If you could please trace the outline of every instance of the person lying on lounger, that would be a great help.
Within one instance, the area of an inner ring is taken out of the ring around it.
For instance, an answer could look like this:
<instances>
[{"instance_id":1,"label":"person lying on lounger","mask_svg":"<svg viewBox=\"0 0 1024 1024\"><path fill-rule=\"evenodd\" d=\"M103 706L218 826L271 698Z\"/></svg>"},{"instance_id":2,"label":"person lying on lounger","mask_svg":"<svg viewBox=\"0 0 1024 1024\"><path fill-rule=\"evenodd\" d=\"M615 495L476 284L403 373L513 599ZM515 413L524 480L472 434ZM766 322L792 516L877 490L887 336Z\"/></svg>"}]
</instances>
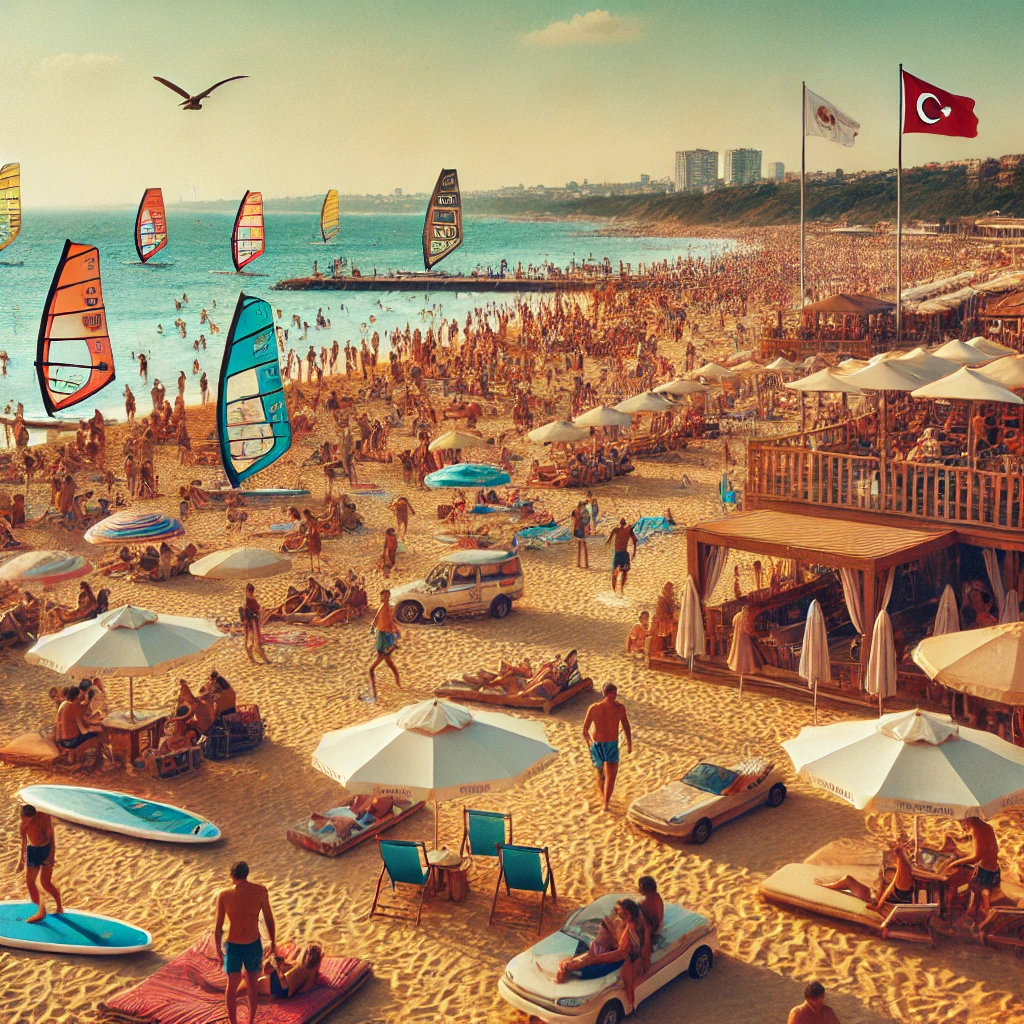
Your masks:
<instances>
[{"instance_id":1,"label":"person lying on lounger","mask_svg":"<svg viewBox=\"0 0 1024 1024\"><path fill-rule=\"evenodd\" d=\"M310 817L312 822L322 830L331 827L342 842L346 841L354 830L360 831L375 826L391 814L394 808L393 797L381 796L357 795L349 798L341 804L339 809L346 808L350 814L329 814L325 815L314 812Z\"/></svg>"},{"instance_id":2,"label":"person lying on lounger","mask_svg":"<svg viewBox=\"0 0 1024 1024\"><path fill-rule=\"evenodd\" d=\"M897 868L891 879L880 886L877 895L873 895L870 888L849 874L833 882L827 882L815 878L815 884L834 891L845 891L867 903L867 909L880 913L885 905L910 904L914 903L915 889L911 864L903 845L895 845L893 849Z\"/></svg>"}]
</instances>

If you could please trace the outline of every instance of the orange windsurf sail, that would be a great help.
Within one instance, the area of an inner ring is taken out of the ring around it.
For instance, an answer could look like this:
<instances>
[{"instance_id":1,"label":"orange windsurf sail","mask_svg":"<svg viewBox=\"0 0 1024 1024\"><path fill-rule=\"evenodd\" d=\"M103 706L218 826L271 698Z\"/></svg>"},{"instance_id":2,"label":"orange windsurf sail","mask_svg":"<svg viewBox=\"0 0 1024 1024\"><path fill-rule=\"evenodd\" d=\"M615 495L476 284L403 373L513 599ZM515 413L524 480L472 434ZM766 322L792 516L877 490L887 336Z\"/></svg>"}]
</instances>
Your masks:
<instances>
[{"instance_id":1,"label":"orange windsurf sail","mask_svg":"<svg viewBox=\"0 0 1024 1024\"><path fill-rule=\"evenodd\" d=\"M232 258L237 272L263 254L265 250L265 231L262 193L247 191L241 202L236 217L232 237Z\"/></svg>"},{"instance_id":2,"label":"orange windsurf sail","mask_svg":"<svg viewBox=\"0 0 1024 1024\"><path fill-rule=\"evenodd\" d=\"M135 239L136 250L141 261L145 263L153 256L167 245L168 237L166 222L166 215L161 188L151 188L146 190L141 200L136 220Z\"/></svg>"}]
</instances>

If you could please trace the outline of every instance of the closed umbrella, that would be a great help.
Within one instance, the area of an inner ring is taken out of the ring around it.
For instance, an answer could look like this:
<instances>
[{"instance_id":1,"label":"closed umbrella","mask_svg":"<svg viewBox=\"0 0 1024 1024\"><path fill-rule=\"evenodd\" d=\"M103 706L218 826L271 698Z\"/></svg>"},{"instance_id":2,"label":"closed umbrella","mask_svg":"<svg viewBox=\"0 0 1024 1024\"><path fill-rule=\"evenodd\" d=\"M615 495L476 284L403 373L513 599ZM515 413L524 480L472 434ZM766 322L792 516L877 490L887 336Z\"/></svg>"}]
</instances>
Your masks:
<instances>
[{"instance_id":1,"label":"closed umbrella","mask_svg":"<svg viewBox=\"0 0 1024 1024\"><path fill-rule=\"evenodd\" d=\"M1006 592L999 620L1001 624L1014 623L1020 621L1020 600L1016 589L1012 588Z\"/></svg>"},{"instance_id":2,"label":"closed umbrella","mask_svg":"<svg viewBox=\"0 0 1024 1024\"><path fill-rule=\"evenodd\" d=\"M141 512L130 510L125 510L113 514L98 522L88 529L84 535L85 541L95 545L113 545L167 540L184 534L185 530L180 521L175 518L159 512Z\"/></svg>"},{"instance_id":3,"label":"closed umbrella","mask_svg":"<svg viewBox=\"0 0 1024 1024\"><path fill-rule=\"evenodd\" d=\"M943 816L958 819L995 816L1011 807L1024 805L1024 750L990 733L959 726L948 716L917 710L890 713L877 719L843 721L823 727L804 727L798 736L782 743L798 774L862 810Z\"/></svg>"},{"instance_id":4,"label":"closed umbrella","mask_svg":"<svg viewBox=\"0 0 1024 1024\"><path fill-rule=\"evenodd\" d=\"M270 577L291 570L292 562L290 557L280 552L262 548L237 547L212 553L192 563L189 567L189 572L195 576L210 579L246 579Z\"/></svg>"},{"instance_id":5,"label":"closed umbrella","mask_svg":"<svg viewBox=\"0 0 1024 1024\"><path fill-rule=\"evenodd\" d=\"M97 676L129 678L129 717L134 720L134 677L160 675L177 665L200 659L225 636L213 621L200 618L158 614L135 606L126 605L101 614L97 618L69 625L58 633L41 636L25 656L26 661L77 678Z\"/></svg>"},{"instance_id":6,"label":"closed umbrella","mask_svg":"<svg viewBox=\"0 0 1024 1024\"><path fill-rule=\"evenodd\" d=\"M531 441L542 444L553 443L574 443L584 440L589 437L589 429L577 427L569 421L561 420L556 420L530 431L527 436Z\"/></svg>"},{"instance_id":7,"label":"closed umbrella","mask_svg":"<svg viewBox=\"0 0 1024 1024\"><path fill-rule=\"evenodd\" d=\"M808 608L803 641L798 668L798 674L807 680L809 688L813 690L813 711L815 722L817 721L817 705L818 685L820 681L831 682L831 674L827 630L822 610L818 600L813 600Z\"/></svg>"},{"instance_id":8,"label":"closed umbrella","mask_svg":"<svg viewBox=\"0 0 1024 1024\"><path fill-rule=\"evenodd\" d=\"M576 426L589 428L622 427L629 426L632 421L630 415L619 411L609 406L602 405L594 408L576 417L573 422Z\"/></svg>"},{"instance_id":9,"label":"closed umbrella","mask_svg":"<svg viewBox=\"0 0 1024 1024\"><path fill-rule=\"evenodd\" d=\"M692 671L695 655L705 654L705 635L699 595L692 575L688 575L683 590L681 608L678 623L676 641L676 651L679 656L689 660L689 666Z\"/></svg>"},{"instance_id":10,"label":"closed umbrella","mask_svg":"<svg viewBox=\"0 0 1024 1024\"><path fill-rule=\"evenodd\" d=\"M661 395L653 392L645 392L618 403L614 408L618 412L627 414L650 413L660 413L677 408L672 402Z\"/></svg>"},{"instance_id":11,"label":"closed umbrella","mask_svg":"<svg viewBox=\"0 0 1024 1024\"><path fill-rule=\"evenodd\" d=\"M707 392L709 387L695 380L676 379L656 386L653 390L655 394L667 394L676 397L683 397L694 394Z\"/></svg>"},{"instance_id":12,"label":"closed umbrella","mask_svg":"<svg viewBox=\"0 0 1024 1024\"><path fill-rule=\"evenodd\" d=\"M930 678L949 688L978 698L1000 702L1014 707L1024 707L1024 623L1014 622L988 627L956 632L924 639L912 651L913 660Z\"/></svg>"},{"instance_id":13,"label":"closed umbrella","mask_svg":"<svg viewBox=\"0 0 1024 1024\"><path fill-rule=\"evenodd\" d=\"M933 626L932 635L939 636L960 631L960 626L959 614L953 589L950 584L946 584L940 598Z\"/></svg>"},{"instance_id":14,"label":"closed umbrella","mask_svg":"<svg viewBox=\"0 0 1024 1024\"><path fill-rule=\"evenodd\" d=\"M511 481L510 475L498 467L488 464L463 463L448 466L427 475L424 480L427 487L434 488L494 487L508 485Z\"/></svg>"},{"instance_id":15,"label":"closed umbrella","mask_svg":"<svg viewBox=\"0 0 1024 1024\"><path fill-rule=\"evenodd\" d=\"M882 713L883 698L895 695L897 688L897 662L891 620L887 611L883 609L877 614L873 629L865 680L865 690L878 696L879 718Z\"/></svg>"},{"instance_id":16,"label":"closed umbrella","mask_svg":"<svg viewBox=\"0 0 1024 1024\"><path fill-rule=\"evenodd\" d=\"M455 429L449 431L437 438L429 444L429 451L462 449L486 445L486 441L479 435Z\"/></svg>"},{"instance_id":17,"label":"closed umbrella","mask_svg":"<svg viewBox=\"0 0 1024 1024\"><path fill-rule=\"evenodd\" d=\"M84 576L93 571L93 566L83 557L59 550L33 550L16 556L0 566L0 579L25 585L48 586Z\"/></svg>"},{"instance_id":18,"label":"closed umbrella","mask_svg":"<svg viewBox=\"0 0 1024 1024\"><path fill-rule=\"evenodd\" d=\"M437 802L468 796L475 796L512 788L551 762L558 752L547 742L543 725L498 713L469 710L463 706L440 700L428 700L371 721L325 734L313 755L312 766L340 783L352 793L398 795L415 801L432 800L435 805L435 848L438 840Z\"/></svg>"}]
</instances>

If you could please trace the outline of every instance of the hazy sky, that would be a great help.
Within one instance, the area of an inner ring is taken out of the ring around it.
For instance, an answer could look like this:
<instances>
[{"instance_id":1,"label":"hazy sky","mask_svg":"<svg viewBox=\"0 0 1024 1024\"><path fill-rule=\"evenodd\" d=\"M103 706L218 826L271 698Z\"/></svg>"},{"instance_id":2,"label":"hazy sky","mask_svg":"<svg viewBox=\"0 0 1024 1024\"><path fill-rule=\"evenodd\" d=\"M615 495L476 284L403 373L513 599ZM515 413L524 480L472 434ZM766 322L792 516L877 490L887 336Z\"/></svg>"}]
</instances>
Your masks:
<instances>
[{"instance_id":1,"label":"hazy sky","mask_svg":"<svg viewBox=\"0 0 1024 1024\"><path fill-rule=\"evenodd\" d=\"M976 98L980 127L976 141L912 135L905 143L905 163L1024 151L1022 120L1024 5L1020 0L787 0L629 0L582 3L557 0L146 0L0 0L4 40L4 102L0 125L0 161L21 160L25 205L132 204L146 186L161 185L168 200L235 198L247 187L275 196L315 194L333 186L344 192L428 191L442 166L457 166L464 189L589 179L618 181L671 174L675 149L754 147L793 169L799 165L801 81L863 123L862 133L851 151L819 139L808 139L808 167L856 169L895 166L898 64L936 85ZM231 74L252 76L221 88L198 114L177 109L175 95L151 79L156 73L196 92Z\"/></svg>"}]
</instances>

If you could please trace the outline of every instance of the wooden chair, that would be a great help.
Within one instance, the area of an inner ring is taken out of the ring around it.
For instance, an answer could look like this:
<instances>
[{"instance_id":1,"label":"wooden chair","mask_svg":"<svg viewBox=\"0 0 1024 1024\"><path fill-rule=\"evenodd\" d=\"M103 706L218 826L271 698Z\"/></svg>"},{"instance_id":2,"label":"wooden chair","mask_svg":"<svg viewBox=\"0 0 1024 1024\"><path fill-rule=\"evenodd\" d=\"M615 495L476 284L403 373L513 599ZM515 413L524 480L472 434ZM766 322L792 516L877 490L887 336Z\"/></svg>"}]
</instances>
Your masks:
<instances>
[{"instance_id":1,"label":"wooden chair","mask_svg":"<svg viewBox=\"0 0 1024 1024\"><path fill-rule=\"evenodd\" d=\"M497 850L500 868L488 923L493 923L499 894L503 881L508 897L513 890L524 892L537 892L541 895L536 934L540 934L548 888L550 891L552 904L557 904L556 888L547 848L499 844Z\"/></svg>"}]
</instances>

